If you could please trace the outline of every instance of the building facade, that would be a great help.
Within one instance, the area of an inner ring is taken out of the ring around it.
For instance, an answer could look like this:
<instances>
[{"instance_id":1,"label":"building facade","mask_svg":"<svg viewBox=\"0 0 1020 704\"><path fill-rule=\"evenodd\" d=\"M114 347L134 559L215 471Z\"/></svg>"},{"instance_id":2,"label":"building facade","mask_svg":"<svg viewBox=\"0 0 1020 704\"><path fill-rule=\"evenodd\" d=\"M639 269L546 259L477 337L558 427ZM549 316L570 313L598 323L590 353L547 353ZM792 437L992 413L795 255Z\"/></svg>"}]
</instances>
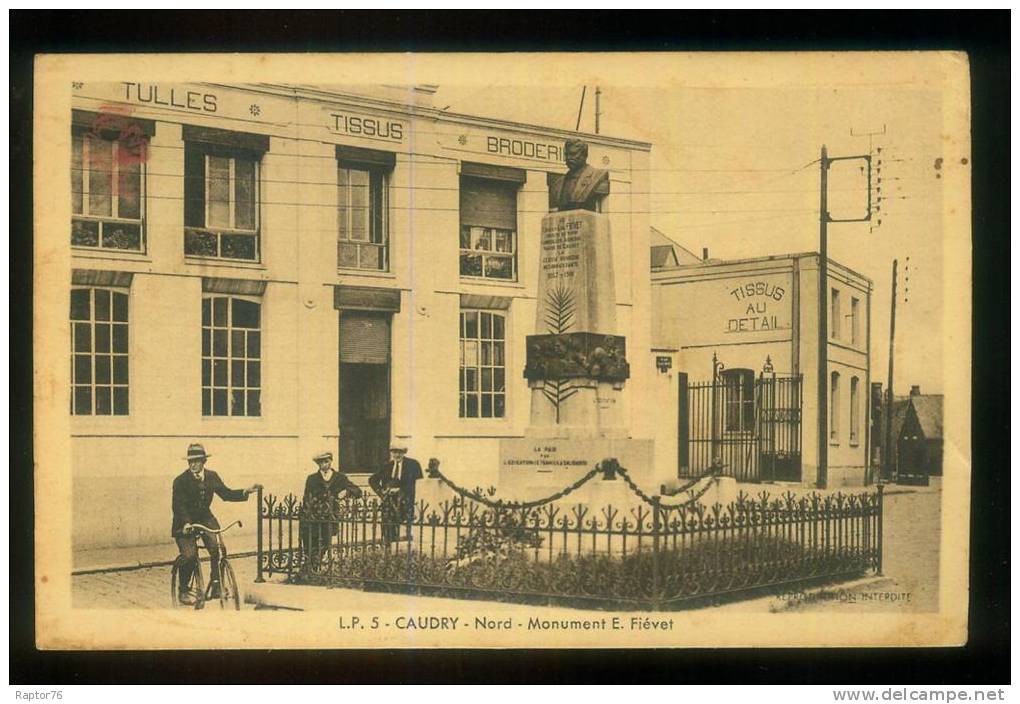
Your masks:
<instances>
[{"instance_id":1,"label":"building facade","mask_svg":"<svg viewBox=\"0 0 1020 704\"><path fill-rule=\"evenodd\" d=\"M660 372L656 386L659 408L672 416L658 426L657 455L674 455L680 476L697 475L715 462L724 464L724 472L742 481L782 481L831 487L863 484L871 479L868 472L870 360L870 279L830 260L828 270L829 288L821 305L818 293L818 254L808 253L723 261L706 259L692 263L690 252L677 267L656 269L652 274L653 345ZM819 305L829 317L826 366L828 419L825 428L819 428ZM825 437L828 458L824 473L819 471L819 437Z\"/></svg>"},{"instance_id":2,"label":"building facade","mask_svg":"<svg viewBox=\"0 0 1020 704\"><path fill-rule=\"evenodd\" d=\"M496 480L498 439L522 436L529 419L529 391L523 375L526 336L533 332L542 217L548 210L547 176L564 172L563 145L572 132L444 112L429 106L434 88L382 89L372 94L279 85L157 84L125 83L75 84L71 122L70 412L72 416L73 546L84 549L166 542L170 534L170 481L185 468L184 450L191 441L204 443L212 467L233 487L260 482L273 494L299 493L317 451L331 449L341 470L360 476L385 459L391 436L406 442L413 457L441 459L444 473L467 486L486 486ZM618 326L634 353L622 410L634 437L652 437L655 413L646 399L656 378L651 350L649 251L649 143L586 134L592 164L610 170L610 192L600 204L613 229ZM250 517L252 506L221 504L220 520Z\"/></svg>"}]
</instances>

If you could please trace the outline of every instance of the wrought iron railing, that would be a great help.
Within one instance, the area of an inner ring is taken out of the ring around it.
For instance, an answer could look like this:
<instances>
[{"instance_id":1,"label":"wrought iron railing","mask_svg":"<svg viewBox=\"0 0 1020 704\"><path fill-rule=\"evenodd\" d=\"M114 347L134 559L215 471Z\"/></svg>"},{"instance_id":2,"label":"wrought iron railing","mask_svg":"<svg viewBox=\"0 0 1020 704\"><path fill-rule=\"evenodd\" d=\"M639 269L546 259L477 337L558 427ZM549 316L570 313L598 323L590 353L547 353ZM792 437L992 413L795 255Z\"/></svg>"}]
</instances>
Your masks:
<instances>
[{"instance_id":1,"label":"wrought iron railing","mask_svg":"<svg viewBox=\"0 0 1020 704\"><path fill-rule=\"evenodd\" d=\"M421 500L414 506L393 507L374 498L344 499L313 514L304 512L296 496L259 495L258 581L281 576L292 582L382 590L413 590L440 595L578 604L583 602L660 608L731 593L810 581L830 581L882 570L882 489L874 493L771 497L766 491L754 497L743 494L727 505L706 506L699 500L704 488L693 487L684 497L641 496L631 506L593 508L583 504L512 504L466 490L434 507ZM607 461L606 476L622 475L630 483L625 469Z\"/></svg>"}]
</instances>

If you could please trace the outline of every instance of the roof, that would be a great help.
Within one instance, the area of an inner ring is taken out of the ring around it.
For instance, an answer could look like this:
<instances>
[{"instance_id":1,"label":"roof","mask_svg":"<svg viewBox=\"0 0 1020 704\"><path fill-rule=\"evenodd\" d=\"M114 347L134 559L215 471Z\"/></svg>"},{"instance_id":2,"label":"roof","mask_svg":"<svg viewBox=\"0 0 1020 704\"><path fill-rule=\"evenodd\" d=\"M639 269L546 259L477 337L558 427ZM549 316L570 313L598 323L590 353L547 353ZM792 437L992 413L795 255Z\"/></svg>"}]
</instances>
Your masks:
<instances>
[{"instance_id":1,"label":"roof","mask_svg":"<svg viewBox=\"0 0 1020 704\"><path fill-rule=\"evenodd\" d=\"M652 254L652 268L676 267L682 265L700 264L702 260L695 254L670 238L654 226L650 226L650 239Z\"/></svg>"},{"instance_id":2,"label":"roof","mask_svg":"<svg viewBox=\"0 0 1020 704\"><path fill-rule=\"evenodd\" d=\"M651 246L651 268L676 267L679 263L675 251L672 246L668 245Z\"/></svg>"},{"instance_id":3,"label":"roof","mask_svg":"<svg viewBox=\"0 0 1020 704\"><path fill-rule=\"evenodd\" d=\"M943 394L913 395L910 400L925 438L930 440L943 438Z\"/></svg>"},{"instance_id":4,"label":"roof","mask_svg":"<svg viewBox=\"0 0 1020 704\"><path fill-rule=\"evenodd\" d=\"M905 396L896 396L893 401L890 416L891 423L890 432L890 437L894 439L899 438L907 417L907 412L910 405L910 398Z\"/></svg>"}]
</instances>

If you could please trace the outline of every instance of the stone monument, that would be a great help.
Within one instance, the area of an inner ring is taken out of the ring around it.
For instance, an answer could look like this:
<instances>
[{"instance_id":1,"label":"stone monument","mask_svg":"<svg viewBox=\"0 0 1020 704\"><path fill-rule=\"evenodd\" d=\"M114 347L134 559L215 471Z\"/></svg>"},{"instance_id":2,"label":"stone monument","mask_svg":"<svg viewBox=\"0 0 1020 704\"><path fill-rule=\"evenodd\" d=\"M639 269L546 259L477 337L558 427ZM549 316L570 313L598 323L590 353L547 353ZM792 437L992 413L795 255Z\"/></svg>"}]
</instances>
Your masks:
<instances>
[{"instance_id":1,"label":"stone monument","mask_svg":"<svg viewBox=\"0 0 1020 704\"><path fill-rule=\"evenodd\" d=\"M607 215L597 212L598 200L609 191L608 172L587 165L587 145L579 140L568 140L564 148L568 174L550 176L550 213L543 218L535 333L527 337L525 377L531 390L531 420L524 437L500 441L500 495L510 499L533 499L545 489L559 489L587 473L597 462L615 456L636 478L652 467L652 440L632 440L624 418L621 395L630 373L625 337L619 334L616 318L616 302L611 233Z\"/></svg>"}]
</instances>

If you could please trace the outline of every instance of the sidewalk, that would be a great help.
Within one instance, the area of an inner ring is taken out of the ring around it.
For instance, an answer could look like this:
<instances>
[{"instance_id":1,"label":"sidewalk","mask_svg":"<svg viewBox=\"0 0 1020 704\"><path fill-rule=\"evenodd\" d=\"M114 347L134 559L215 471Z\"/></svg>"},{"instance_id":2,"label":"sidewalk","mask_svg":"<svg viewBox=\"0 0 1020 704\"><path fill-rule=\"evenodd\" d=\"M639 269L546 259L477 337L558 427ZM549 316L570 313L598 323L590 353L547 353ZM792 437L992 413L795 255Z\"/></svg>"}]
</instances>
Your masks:
<instances>
[{"instance_id":1,"label":"sidewalk","mask_svg":"<svg viewBox=\"0 0 1020 704\"><path fill-rule=\"evenodd\" d=\"M72 574L77 575L138 569L172 565L178 554L177 546L169 536L167 542L150 545L74 551L72 559ZM257 536L241 536L225 541L231 557L238 557L254 555L257 548Z\"/></svg>"}]
</instances>

